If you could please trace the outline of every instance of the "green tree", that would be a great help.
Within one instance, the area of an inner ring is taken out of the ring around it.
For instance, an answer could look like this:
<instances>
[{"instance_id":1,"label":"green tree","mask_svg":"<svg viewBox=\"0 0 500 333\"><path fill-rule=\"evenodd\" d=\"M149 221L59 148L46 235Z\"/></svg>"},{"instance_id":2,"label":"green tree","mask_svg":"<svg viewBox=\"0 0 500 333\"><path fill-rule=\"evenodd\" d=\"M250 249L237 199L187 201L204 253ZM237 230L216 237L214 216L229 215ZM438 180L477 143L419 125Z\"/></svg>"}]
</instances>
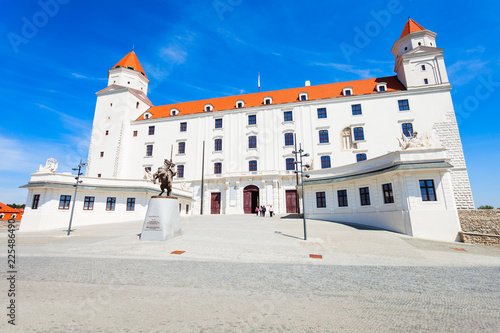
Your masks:
<instances>
[{"instance_id":1,"label":"green tree","mask_svg":"<svg viewBox=\"0 0 500 333\"><path fill-rule=\"evenodd\" d=\"M477 208L479 209L494 209L494 207L489 205L482 205Z\"/></svg>"}]
</instances>

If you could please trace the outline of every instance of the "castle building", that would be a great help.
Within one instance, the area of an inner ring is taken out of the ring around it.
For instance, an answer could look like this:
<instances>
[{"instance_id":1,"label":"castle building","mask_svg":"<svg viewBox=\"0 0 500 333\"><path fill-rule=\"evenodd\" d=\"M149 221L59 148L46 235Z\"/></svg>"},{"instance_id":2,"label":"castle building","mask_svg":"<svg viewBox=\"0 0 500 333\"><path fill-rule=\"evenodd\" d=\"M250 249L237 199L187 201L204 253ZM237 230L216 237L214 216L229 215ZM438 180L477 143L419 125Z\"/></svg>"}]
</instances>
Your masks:
<instances>
[{"instance_id":1,"label":"castle building","mask_svg":"<svg viewBox=\"0 0 500 333\"><path fill-rule=\"evenodd\" d=\"M452 87L449 82L441 48L436 46L436 34L410 19L392 49L395 60L394 76L312 86L308 81L303 87L155 106L147 96L149 80L133 50L108 71L108 86L98 93L84 184L90 184L77 200L83 206L93 190L101 193L93 199L105 206L108 195L106 191L113 189L124 210L133 190L141 194L141 208L133 218L139 217L147 205L147 199L157 191L146 179L168 158L176 162L177 172L173 190L184 199L180 208L184 214L249 214L259 205L272 206L276 214L299 213L300 198L304 197L306 217L369 224L415 236L440 239L455 239L459 229L457 209L473 209L474 205L450 92ZM50 177L64 177L59 174L35 174L25 187L29 189L27 208L23 222L27 229L46 229L29 204L37 194L39 203L53 201L51 209L59 210L61 190L51 182ZM305 194L301 193L296 173L298 145L310 156L304 158L310 178L304 181ZM51 194L44 200L39 193L51 187ZM35 227L30 228L29 216L33 217ZM445 223L445 227L433 227L433 223Z\"/></svg>"}]
</instances>

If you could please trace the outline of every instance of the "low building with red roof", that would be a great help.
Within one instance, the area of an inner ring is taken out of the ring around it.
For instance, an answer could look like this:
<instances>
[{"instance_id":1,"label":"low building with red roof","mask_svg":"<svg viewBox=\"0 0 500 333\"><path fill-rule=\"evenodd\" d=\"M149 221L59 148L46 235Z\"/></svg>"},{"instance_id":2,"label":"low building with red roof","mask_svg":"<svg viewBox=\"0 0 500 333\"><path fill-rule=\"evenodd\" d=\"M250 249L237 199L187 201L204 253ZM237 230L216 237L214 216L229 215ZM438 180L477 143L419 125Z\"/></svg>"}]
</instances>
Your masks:
<instances>
[{"instance_id":1,"label":"low building with red roof","mask_svg":"<svg viewBox=\"0 0 500 333\"><path fill-rule=\"evenodd\" d=\"M15 219L17 222L21 221L24 210L22 209L16 209L4 204L0 202L0 222L7 221L11 219Z\"/></svg>"},{"instance_id":2,"label":"low building with red roof","mask_svg":"<svg viewBox=\"0 0 500 333\"><path fill-rule=\"evenodd\" d=\"M149 197L155 193L150 182L151 174L169 158L175 163L174 191L183 195L179 208L182 215L199 214L251 214L260 206L272 207L276 214L298 213L302 203L309 218L366 224L419 237L454 241L460 229L456 209L474 209L473 201L450 92L452 87L448 79L442 48L436 46L436 34L409 18L392 48L396 75L312 86L307 80L305 86L162 105L156 105L147 97L149 80L133 50L108 71L108 85L97 93L97 101L85 176L74 207L77 221L82 224L129 220L141 215L147 207ZM24 230L41 230L66 225L74 201L70 175L34 174L26 187L29 191ZM297 170L307 170L310 178L303 181L305 193L296 174Z\"/></svg>"}]
</instances>

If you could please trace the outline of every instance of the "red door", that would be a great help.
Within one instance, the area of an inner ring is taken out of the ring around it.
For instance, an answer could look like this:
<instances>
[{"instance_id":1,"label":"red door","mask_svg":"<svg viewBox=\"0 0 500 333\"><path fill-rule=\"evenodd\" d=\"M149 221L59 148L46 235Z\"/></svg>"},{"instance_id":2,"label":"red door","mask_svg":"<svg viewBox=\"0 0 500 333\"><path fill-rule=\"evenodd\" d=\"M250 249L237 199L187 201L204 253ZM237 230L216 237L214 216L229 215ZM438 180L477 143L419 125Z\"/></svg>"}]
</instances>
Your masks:
<instances>
[{"instance_id":1,"label":"red door","mask_svg":"<svg viewBox=\"0 0 500 333\"><path fill-rule=\"evenodd\" d=\"M245 187L243 193L243 197L244 201L243 203L244 213L246 214L250 214L255 213L255 209L259 204L259 189L257 186L253 185L248 185L250 186Z\"/></svg>"},{"instance_id":2,"label":"red door","mask_svg":"<svg viewBox=\"0 0 500 333\"><path fill-rule=\"evenodd\" d=\"M298 198L296 190L287 190L286 193L286 209L287 213L297 213L297 198Z\"/></svg>"},{"instance_id":3,"label":"red door","mask_svg":"<svg viewBox=\"0 0 500 333\"><path fill-rule=\"evenodd\" d=\"M215 193L211 193L211 214L220 214L221 198L221 193L219 192Z\"/></svg>"}]
</instances>

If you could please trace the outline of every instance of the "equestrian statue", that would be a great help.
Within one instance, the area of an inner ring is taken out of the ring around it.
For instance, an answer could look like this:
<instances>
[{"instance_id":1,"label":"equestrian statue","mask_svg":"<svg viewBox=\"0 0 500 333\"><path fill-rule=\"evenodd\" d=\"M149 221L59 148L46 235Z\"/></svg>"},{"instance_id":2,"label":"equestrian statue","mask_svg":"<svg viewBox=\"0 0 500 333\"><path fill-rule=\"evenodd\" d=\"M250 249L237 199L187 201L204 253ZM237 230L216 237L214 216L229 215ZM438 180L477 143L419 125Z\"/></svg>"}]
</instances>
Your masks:
<instances>
[{"instance_id":1,"label":"equestrian statue","mask_svg":"<svg viewBox=\"0 0 500 333\"><path fill-rule=\"evenodd\" d=\"M160 192L159 197L166 191L167 193L167 197L170 197L172 192L172 184L173 178L176 174L175 167L175 163L172 162L172 158L171 160L165 159L163 166L158 168L158 171L154 173L152 181L156 184L157 179L160 183L161 194Z\"/></svg>"}]
</instances>

